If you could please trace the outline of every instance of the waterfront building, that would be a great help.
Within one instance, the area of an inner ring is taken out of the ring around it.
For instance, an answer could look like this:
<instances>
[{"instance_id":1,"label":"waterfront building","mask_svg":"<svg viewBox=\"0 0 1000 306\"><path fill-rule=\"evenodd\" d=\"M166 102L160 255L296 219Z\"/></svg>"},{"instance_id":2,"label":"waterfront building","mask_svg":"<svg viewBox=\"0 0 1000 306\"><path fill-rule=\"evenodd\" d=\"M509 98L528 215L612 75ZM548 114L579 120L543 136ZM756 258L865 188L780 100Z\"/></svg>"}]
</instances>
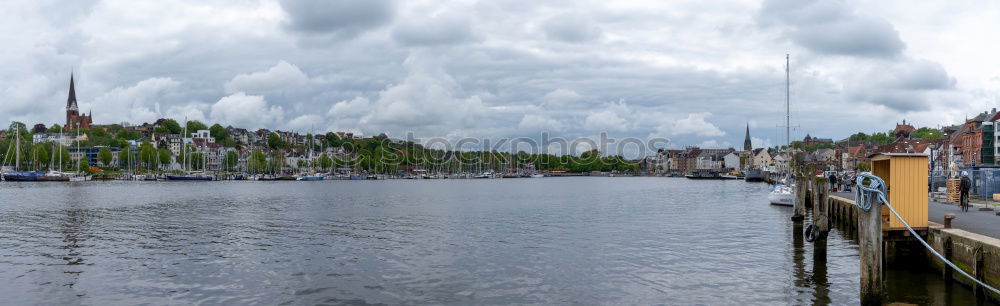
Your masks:
<instances>
[{"instance_id":1,"label":"waterfront building","mask_svg":"<svg viewBox=\"0 0 1000 306\"><path fill-rule=\"evenodd\" d=\"M981 128L982 129L983 139L982 138L983 145L981 149L981 153L983 157L983 165L995 166L1000 165L1000 158L997 158L1000 152L1000 133L997 132L997 126L1000 125L1000 112L994 112L994 113L988 120L984 122Z\"/></svg>"},{"instance_id":2,"label":"waterfront building","mask_svg":"<svg viewBox=\"0 0 1000 306\"><path fill-rule=\"evenodd\" d=\"M984 121L979 128L981 146L980 151L980 166L994 166L995 164L994 123L993 121Z\"/></svg>"},{"instance_id":3,"label":"waterfront building","mask_svg":"<svg viewBox=\"0 0 1000 306\"><path fill-rule=\"evenodd\" d=\"M230 136L237 144L245 146L250 145L256 142L256 138L254 133L252 133L245 129L241 128L235 128L229 125L226 129Z\"/></svg>"},{"instance_id":4,"label":"waterfront building","mask_svg":"<svg viewBox=\"0 0 1000 306\"><path fill-rule=\"evenodd\" d=\"M906 123L905 118L900 125L898 122L892 133L896 138L910 138L910 134L916 130L915 127Z\"/></svg>"},{"instance_id":5,"label":"waterfront building","mask_svg":"<svg viewBox=\"0 0 1000 306\"><path fill-rule=\"evenodd\" d=\"M217 171L221 169L224 152L222 145L215 142L215 138L211 136L210 130L199 130L193 133L192 133L190 138L185 138L183 141L185 145L191 145L194 149L196 153L200 153L204 155L204 170L209 171Z\"/></svg>"},{"instance_id":6,"label":"waterfront building","mask_svg":"<svg viewBox=\"0 0 1000 306\"><path fill-rule=\"evenodd\" d=\"M121 124L125 130L131 131L136 133L142 137L149 137L153 132L156 126L156 125L148 123L144 123L140 125L132 125L126 122Z\"/></svg>"},{"instance_id":7,"label":"waterfront building","mask_svg":"<svg viewBox=\"0 0 1000 306\"><path fill-rule=\"evenodd\" d=\"M55 143L58 145L66 146L70 146L74 144L77 139L77 135L73 133L34 133L33 136L33 143ZM86 134L80 134L79 140L84 141L88 139Z\"/></svg>"},{"instance_id":8,"label":"waterfront building","mask_svg":"<svg viewBox=\"0 0 1000 306\"><path fill-rule=\"evenodd\" d=\"M804 146L814 145L825 144L833 144L833 140L829 138L819 138L811 137L808 133L804 138L801 143Z\"/></svg>"},{"instance_id":9,"label":"waterfront building","mask_svg":"<svg viewBox=\"0 0 1000 306\"><path fill-rule=\"evenodd\" d=\"M680 154L679 165L679 171L682 173L688 173L697 169L697 158L701 153L701 149L697 147L686 147L684 151Z\"/></svg>"},{"instance_id":10,"label":"waterfront building","mask_svg":"<svg viewBox=\"0 0 1000 306\"><path fill-rule=\"evenodd\" d=\"M102 148L107 146L94 146L92 147L83 147L78 149L75 147L68 147L67 149L70 154L70 159L77 163L82 158L87 158L88 162L91 166L109 166L119 164L119 155L122 149L114 147L107 147L112 154L112 160L110 164L106 165L99 163L98 154Z\"/></svg>"},{"instance_id":11,"label":"waterfront building","mask_svg":"<svg viewBox=\"0 0 1000 306\"><path fill-rule=\"evenodd\" d=\"M656 154L650 156L646 156L642 158L639 162L638 166L640 171L649 174L661 173L663 170L662 165L663 163L664 149L659 149ZM512 172L516 172L518 170L514 168Z\"/></svg>"},{"instance_id":12,"label":"waterfront building","mask_svg":"<svg viewBox=\"0 0 1000 306\"><path fill-rule=\"evenodd\" d=\"M665 158L665 165L664 170L669 173L674 173L678 174L682 172L679 165L681 164L680 156L683 152L683 150L665 150L666 157Z\"/></svg>"},{"instance_id":13,"label":"waterfront building","mask_svg":"<svg viewBox=\"0 0 1000 306\"><path fill-rule=\"evenodd\" d=\"M308 160L305 154L296 150L289 150L285 153L284 158L285 165L291 168L298 168L301 161L304 165Z\"/></svg>"},{"instance_id":14,"label":"waterfront building","mask_svg":"<svg viewBox=\"0 0 1000 306\"><path fill-rule=\"evenodd\" d=\"M827 162L836 160L836 151L832 149L824 148L819 149L812 153L814 161L818 161Z\"/></svg>"},{"instance_id":15,"label":"waterfront building","mask_svg":"<svg viewBox=\"0 0 1000 306\"><path fill-rule=\"evenodd\" d=\"M949 138L949 169L956 169L959 167L964 167L966 163L964 159L965 155L963 149L966 139L962 136L966 133L965 129L967 129L969 124L967 119L966 123L959 125L953 134L951 134Z\"/></svg>"},{"instance_id":16,"label":"waterfront building","mask_svg":"<svg viewBox=\"0 0 1000 306\"><path fill-rule=\"evenodd\" d=\"M759 148L753 150L753 161L752 165L756 168L763 169L772 165L773 164L773 160L770 154L766 148Z\"/></svg>"},{"instance_id":17,"label":"waterfront building","mask_svg":"<svg viewBox=\"0 0 1000 306\"><path fill-rule=\"evenodd\" d=\"M725 156L736 151L732 149L702 149L700 154L695 158L696 162L695 169L702 170L719 170L724 169Z\"/></svg>"},{"instance_id":18,"label":"waterfront building","mask_svg":"<svg viewBox=\"0 0 1000 306\"><path fill-rule=\"evenodd\" d=\"M985 111L972 118L965 121L960 128L951 138L954 153L960 154L960 161L959 165L963 167L977 167L982 165L983 141L983 132L982 125L997 115L996 108L989 111Z\"/></svg>"},{"instance_id":19,"label":"waterfront building","mask_svg":"<svg viewBox=\"0 0 1000 306\"><path fill-rule=\"evenodd\" d=\"M741 161L741 156L743 152L739 152L739 154L736 152L730 152L723 157L724 163L723 163L725 168L734 170L739 169L742 167Z\"/></svg>"},{"instance_id":20,"label":"waterfront building","mask_svg":"<svg viewBox=\"0 0 1000 306\"><path fill-rule=\"evenodd\" d=\"M252 143L256 145L263 147L267 147L267 141L268 137L271 133L272 132L266 129L258 129L258 130L254 132L255 138L257 140Z\"/></svg>"},{"instance_id":21,"label":"waterfront building","mask_svg":"<svg viewBox=\"0 0 1000 306\"><path fill-rule=\"evenodd\" d=\"M695 169L701 170L718 169L722 169L722 160L717 158L715 154L707 151L703 151L696 158L696 164Z\"/></svg>"},{"instance_id":22,"label":"waterfront building","mask_svg":"<svg viewBox=\"0 0 1000 306\"><path fill-rule=\"evenodd\" d=\"M169 151L171 155L176 156L180 154L182 148L183 140L180 134L170 134L154 133L152 136L152 141L154 145L157 149L165 149Z\"/></svg>"},{"instance_id":23,"label":"waterfront building","mask_svg":"<svg viewBox=\"0 0 1000 306\"><path fill-rule=\"evenodd\" d=\"M792 159L791 155L784 153L777 153L772 160L773 165L771 169L773 172L782 173L791 173L791 163Z\"/></svg>"},{"instance_id":24,"label":"waterfront building","mask_svg":"<svg viewBox=\"0 0 1000 306\"><path fill-rule=\"evenodd\" d=\"M37 133L32 134L32 142L36 144L39 143L45 142L45 141L47 138L47 134L43 132L41 133L35 132Z\"/></svg>"},{"instance_id":25,"label":"waterfront building","mask_svg":"<svg viewBox=\"0 0 1000 306\"><path fill-rule=\"evenodd\" d=\"M80 114L75 91L75 87L73 75L71 73L71 77L69 91L66 108L66 123L64 127L70 130L80 128L87 129L91 127L92 121L92 112L89 114Z\"/></svg>"}]
</instances>

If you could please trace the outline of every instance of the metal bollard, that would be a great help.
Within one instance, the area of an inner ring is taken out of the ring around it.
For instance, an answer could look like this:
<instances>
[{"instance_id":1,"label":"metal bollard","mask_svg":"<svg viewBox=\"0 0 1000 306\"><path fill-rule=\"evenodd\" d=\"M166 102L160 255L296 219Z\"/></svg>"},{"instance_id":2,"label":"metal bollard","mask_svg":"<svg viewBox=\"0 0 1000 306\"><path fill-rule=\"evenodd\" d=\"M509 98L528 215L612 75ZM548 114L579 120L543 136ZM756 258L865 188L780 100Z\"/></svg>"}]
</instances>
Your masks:
<instances>
[{"instance_id":1,"label":"metal bollard","mask_svg":"<svg viewBox=\"0 0 1000 306\"><path fill-rule=\"evenodd\" d=\"M955 214L951 213L948 213L944 215L944 228L952 228L952 224L951 226L952 221L955 217Z\"/></svg>"}]
</instances>

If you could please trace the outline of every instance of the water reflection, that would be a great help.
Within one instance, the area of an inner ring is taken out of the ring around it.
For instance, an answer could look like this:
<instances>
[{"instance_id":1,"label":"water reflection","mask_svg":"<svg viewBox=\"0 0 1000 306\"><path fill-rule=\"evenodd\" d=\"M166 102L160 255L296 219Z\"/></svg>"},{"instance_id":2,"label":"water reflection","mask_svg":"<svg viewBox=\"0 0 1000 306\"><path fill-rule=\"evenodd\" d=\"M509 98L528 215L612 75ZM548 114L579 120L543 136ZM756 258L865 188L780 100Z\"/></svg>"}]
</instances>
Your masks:
<instances>
[{"instance_id":1,"label":"water reflection","mask_svg":"<svg viewBox=\"0 0 1000 306\"><path fill-rule=\"evenodd\" d=\"M69 207L63 212L64 216L60 225L59 230L63 237L60 249L65 252L62 258L65 262L65 266L63 273L68 276L65 282L66 286L74 290L85 268L84 247L87 240L87 233L88 215L86 210L74 207ZM77 292L76 296L81 297L86 294ZM67 204L71 206L76 206L76 204Z\"/></svg>"},{"instance_id":2,"label":"water reflection","mask_svg":"<svg viewBox=\"0 0 1000 306\"><path fill-rule=\"evenodd\" d=\"M830 292L830 283L828 277L828 271L826 254L816 253L815 242L807 246L804 236L803 230L805 226L805 222L792 222L793 261L795 281L796 287L811 289L809 297L810 303L814 305L828 305L831 303ZM806 258L807 249L813 250L812 260L811 265L807 265ZM807 267L812 267L808 271Z\"/></svg>"}]
</instances>

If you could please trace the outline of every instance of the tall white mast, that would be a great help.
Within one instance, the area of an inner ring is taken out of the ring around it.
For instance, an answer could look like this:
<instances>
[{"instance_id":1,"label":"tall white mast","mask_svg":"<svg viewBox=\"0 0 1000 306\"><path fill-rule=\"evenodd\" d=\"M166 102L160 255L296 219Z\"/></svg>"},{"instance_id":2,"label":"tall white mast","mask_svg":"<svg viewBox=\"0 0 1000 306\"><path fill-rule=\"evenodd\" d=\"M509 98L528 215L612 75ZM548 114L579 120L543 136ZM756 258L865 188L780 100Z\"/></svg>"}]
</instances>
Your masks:
<instances>
[{"instance_id":1,"label":"tall white mast","mask_svg":"<svg viewBox=\"0 0 1000 306\"><path fill-rule=\"evenodd\" d=\"M187 168L188 154L186 149L187 147L186 143L184 143L184 140L187 134L187 119L185 116L185 126L183 132L181 136L182 148L183 161L182 171L187 171Z\"/></svg>"},{"instance_id":2,"label":"tall white mast","mask_svg":"<svg viewBox=\"0 0 1000 306\"><path fill-rule=\"evenodd\" d=\"M81 169L80 170L80 165L82 161L83 158L86 158L86 155L81 152L80 149L80 133L79 129L75 129L77 130L76 144L77 146L77 153L80 157L80 160L78 160L77 165L77 174L79 174Z\"/></svg>"},{"instance_id":3,"label":"tall white mast","mask_svg":"<svg viewBox=\"0 0 1000 306\"><path fill-rule=\"evenodd\" d=\"M18 125L17 124L15 133L16 137L15 144L16 142L15 153L16 151L15 171L19 171L20 167L20 126Z\"/></svg>"},{"instance_id":4,"label":"tall white mast","mask_svg":"<svg viewBox=\"0 0 1000 306\"><path fill-rule=\"evenodd\" d=\"M786 149L790 144L790 106L789 108L790 102L790 75L789 71L790 71L789 65L790 61L790 55L786 53L786 125L785 123L786 131Z\"/></svg>"},{"instance_id":5,"label":"tall white mast","mask_svg":"<svg viewBox=\"0 0 1000 306\"><path fill-rule=\"evenodd\" d=\"M62 154L62 145L65 136L63 131L63 127L60 127L59 149L59 172L63 171L62 167L63 163Z\"/></svg>"}]
</instances>

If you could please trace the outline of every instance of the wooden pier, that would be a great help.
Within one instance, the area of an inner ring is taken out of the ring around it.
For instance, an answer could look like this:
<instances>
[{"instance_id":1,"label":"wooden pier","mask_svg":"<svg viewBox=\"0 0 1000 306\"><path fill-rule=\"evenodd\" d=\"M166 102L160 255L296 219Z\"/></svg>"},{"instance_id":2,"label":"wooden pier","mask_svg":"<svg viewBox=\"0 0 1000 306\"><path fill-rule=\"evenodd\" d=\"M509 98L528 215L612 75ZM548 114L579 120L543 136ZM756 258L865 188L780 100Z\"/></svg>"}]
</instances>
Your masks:
<instances>
[{"instance_id":1,"label":"wooden pier","mask_svg":"<svg viewBox=\"0 0 1000 306\"><path fill-rule=\"evenodd\" d=\"M915 239L887 208L876 201L869 211L862 210L855 203L854 199L830 194L827 179L813 175L812 169L799 169L796 179L796 197L792 219L793 234L811 240L814 250L813 260L818 264L826 263L827 234L832 226L857 235L858 240L860 263L860 297L862 305L881 305L885 300L885 287L884 268L888 265L909 265L918 264L941 271L943 277L971 287L978 295L996 302L1000 300L1000 295L979 287L975 283L952 271ZM912 167L909 158L918 156L884 156L881 170L876 162L876 170L890 187L890 203L924 240L928 242L935 250L981 281L994 287L1000 287L1000 239L949 228L927 221L926 167L923 171L923 180L911 177L910 171L919 173L919 167ZM808 227L805 221L809 217Z\"/></svg>"}]
</instances>

